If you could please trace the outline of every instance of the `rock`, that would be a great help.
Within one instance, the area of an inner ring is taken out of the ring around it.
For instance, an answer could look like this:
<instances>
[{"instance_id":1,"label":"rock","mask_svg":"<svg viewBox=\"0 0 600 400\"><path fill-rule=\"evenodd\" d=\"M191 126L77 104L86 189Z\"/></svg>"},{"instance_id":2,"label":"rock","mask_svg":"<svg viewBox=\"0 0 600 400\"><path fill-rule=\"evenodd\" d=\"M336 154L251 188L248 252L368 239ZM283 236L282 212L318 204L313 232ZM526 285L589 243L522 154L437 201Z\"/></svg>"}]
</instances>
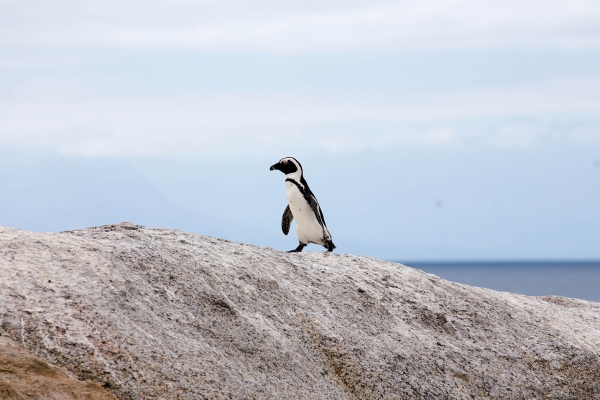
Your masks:
<instances>
[{"instance_id":1,"label":"rock","mask_svg":"<svg viewBox=\"0 0 600 400\"><path fill-rule=\"evenodd\" d=\"M0 399L7 400L45 399L70 400L86 399L91 400L117 400L115 396L109 393L98 384L90 381L80 381L69 376L66 372L59 368L51 366L38 357L31 355L12 340L5 336L0 336Z\"/></svg>"},{"instance_id":2,"label":"rock","mask_svg":"<svg viewBox=\"0 0 600 400\"><path fill-rule=\"evenodd\" d=\"M91 379L122 399L202 399L206 398L309 399L600 399L600 303L551 296L540 298L500 292L449 282L430 274L395 263L344 254L314 252L294 254L168 229L151 229L132 224L118 224L56 234L0 228L0 332L51 364L62 366L80 379Z\"/></svg>"}]
</instances>

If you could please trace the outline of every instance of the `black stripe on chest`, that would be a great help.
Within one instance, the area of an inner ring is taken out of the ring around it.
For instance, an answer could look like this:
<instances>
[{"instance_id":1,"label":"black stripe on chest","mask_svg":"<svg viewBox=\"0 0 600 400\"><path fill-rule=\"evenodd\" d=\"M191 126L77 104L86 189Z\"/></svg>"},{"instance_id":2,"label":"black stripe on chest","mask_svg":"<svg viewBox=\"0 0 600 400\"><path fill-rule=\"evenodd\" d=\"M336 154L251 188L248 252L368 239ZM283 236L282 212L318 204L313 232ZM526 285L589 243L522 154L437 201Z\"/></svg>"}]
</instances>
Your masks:
<instances>
[{"instance_id":1,"label":"black stripe on chest","mask_svg":"<svg viewBox=\"0 0 600 400\"><path fill-rule=\"evenodd\" d=\"M290 182L294 184L298 189L301 193L308 204L311 205L311 202L307 192L302 185L301 185L296 181L290 178L288 178L287 177L286 182Z\"/></svg>"}]
</instances>

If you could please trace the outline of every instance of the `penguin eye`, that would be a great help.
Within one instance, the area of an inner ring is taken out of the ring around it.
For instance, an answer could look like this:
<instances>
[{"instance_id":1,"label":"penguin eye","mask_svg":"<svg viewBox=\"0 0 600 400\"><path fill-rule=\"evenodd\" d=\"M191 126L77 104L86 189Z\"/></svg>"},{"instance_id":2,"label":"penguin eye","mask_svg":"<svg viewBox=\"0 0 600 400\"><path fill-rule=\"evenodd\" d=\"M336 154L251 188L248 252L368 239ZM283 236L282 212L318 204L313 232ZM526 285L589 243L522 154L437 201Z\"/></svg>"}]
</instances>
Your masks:
<instances>
[{"instance_id":1,"label":"penguin eye","mask_svg":"<svg viewBox=\"0 0 600 400\"><path fill-rule=\"evenodd\" d=\"M288 159L282 159L280 162L280 163L285 165L286 164L288 163Z\"/></svg>"}]
</instances>

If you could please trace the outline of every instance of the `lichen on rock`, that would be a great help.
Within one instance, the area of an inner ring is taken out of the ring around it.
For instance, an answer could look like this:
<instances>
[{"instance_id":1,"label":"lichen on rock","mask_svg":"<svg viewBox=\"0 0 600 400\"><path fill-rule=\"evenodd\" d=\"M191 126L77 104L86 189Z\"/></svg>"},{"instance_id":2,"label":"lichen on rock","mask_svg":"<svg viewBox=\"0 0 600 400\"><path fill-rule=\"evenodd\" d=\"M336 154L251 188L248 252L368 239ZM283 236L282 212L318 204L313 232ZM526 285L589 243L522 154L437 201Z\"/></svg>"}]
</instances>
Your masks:
<instances>
[{"instance_id":1,"label":"lichen on rock","mask_svg":"<svg viewBox=\"0 0 600 400\"><path fill-rule=\"evenodd\" d=\"M85 399L90 400L118 400L115 396L108 392L97 383L88 380L82 381L72 377L64 370L50 365L35 355L30 354L15 342L5 336L0 336L0 400L35 400L42 399L75 400Z\"/></svg>"}]
</instances>

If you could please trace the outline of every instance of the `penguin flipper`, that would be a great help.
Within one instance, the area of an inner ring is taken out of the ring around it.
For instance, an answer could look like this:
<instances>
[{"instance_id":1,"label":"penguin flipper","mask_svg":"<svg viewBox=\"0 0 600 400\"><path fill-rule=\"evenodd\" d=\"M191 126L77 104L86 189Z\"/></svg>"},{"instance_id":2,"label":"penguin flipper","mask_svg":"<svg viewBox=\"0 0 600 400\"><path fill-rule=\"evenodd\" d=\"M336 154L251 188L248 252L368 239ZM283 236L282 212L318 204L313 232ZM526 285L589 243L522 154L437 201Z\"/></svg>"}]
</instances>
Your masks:
<instances>
[{"instance_id":1,"label":"penguin flipper","mask_svg":"<svg viewBox=\"0 0 600 400\"><path fill-rule=\"evenodd\" d=\"M312 193L309 194L310 204L312 209L315 215L317 220L321 226L326 226L322 212L318 203L316 199Z\"/></svg>"},{"instance_id":2,"label":"penguin flipper","mask_svg":"<svg viewBox=\"0 0 600 400\"><path fill-rule=\"evenodd\" d=\"M283 215L282 216L282 221L281 225L283 233L286 235L288 235L293 218L293 215L290 209L289 204L284 211Z\"/></svg>"}]
</instances>

